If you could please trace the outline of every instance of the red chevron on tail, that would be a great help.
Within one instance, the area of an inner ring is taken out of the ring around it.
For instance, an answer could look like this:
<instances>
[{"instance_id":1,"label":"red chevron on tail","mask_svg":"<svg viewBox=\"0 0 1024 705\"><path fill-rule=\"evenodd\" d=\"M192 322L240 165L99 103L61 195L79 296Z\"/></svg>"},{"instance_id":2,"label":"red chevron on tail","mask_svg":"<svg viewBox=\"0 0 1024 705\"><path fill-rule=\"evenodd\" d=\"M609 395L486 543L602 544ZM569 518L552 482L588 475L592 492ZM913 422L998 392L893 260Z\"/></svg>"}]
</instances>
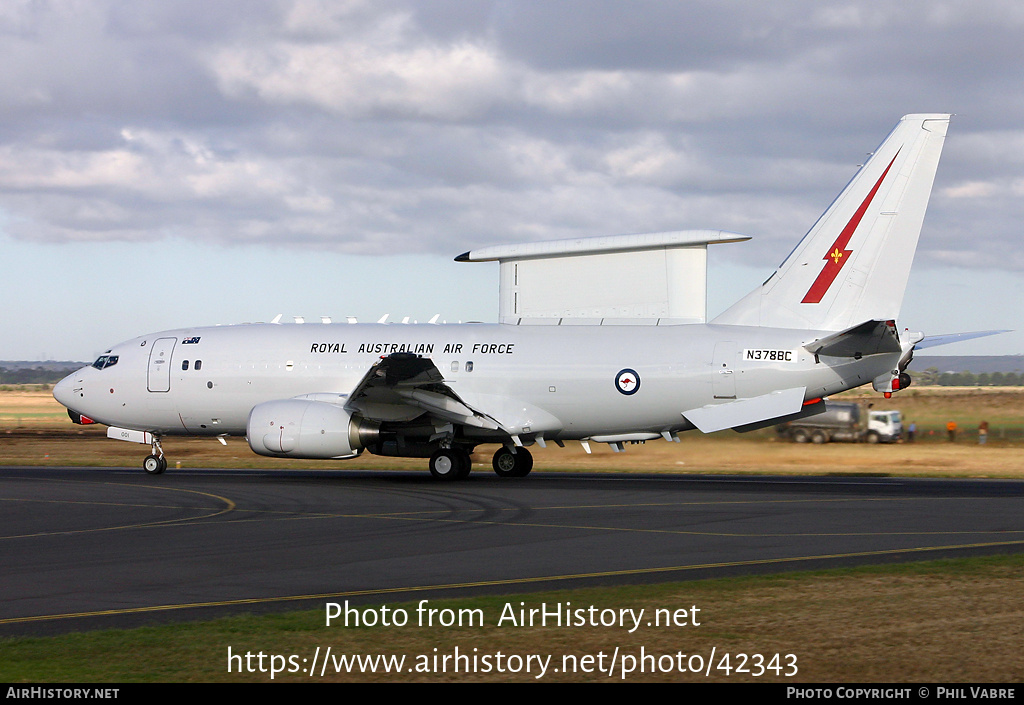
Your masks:
<instances>
[{"instance_id":1,"label":"red chevron on tail","mask_svg":"<svg viewBox=\"0 0 1024 705\"><path fill-rule=\"evenodd\" d=\"M801 303L819 303L834 281L848 260L853 251L845 249L861 221L867 209L896 159L898 151L881 176L827 253L823 258L826 262L820 273L806 293Z\"/></svg>"}]
</instances>

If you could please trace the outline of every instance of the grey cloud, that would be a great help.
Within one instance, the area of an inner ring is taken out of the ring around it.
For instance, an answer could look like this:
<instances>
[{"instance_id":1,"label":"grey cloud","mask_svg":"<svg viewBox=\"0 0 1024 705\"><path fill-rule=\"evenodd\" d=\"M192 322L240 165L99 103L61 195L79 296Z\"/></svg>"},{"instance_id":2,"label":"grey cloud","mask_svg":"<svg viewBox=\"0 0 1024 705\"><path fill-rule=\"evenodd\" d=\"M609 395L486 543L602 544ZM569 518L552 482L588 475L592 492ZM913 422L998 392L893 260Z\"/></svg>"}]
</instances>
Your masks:
<instances>
[{"instance_id":1,"label":"grey cloud","mask_svg":"<svg viewBox=\"0 0 1024 705\"><path fill-rule=\"evenodd\" d=\"M1019 257L984 253L1015 251L1024 143L1017 57L1023 12L1004 2L817 3L534 2L265 0L260 2L14 3L0 11L0 116L0 203L5 231L21 238L56 241L182 238L370 253L456 251L496 242L692 227L726 228L758 236L734 255L752 263L774 262L812 222L901 114L946 109L964 114L952 127L922 245L921 261L1021 268Z\"/></svg>"}]
</instances>

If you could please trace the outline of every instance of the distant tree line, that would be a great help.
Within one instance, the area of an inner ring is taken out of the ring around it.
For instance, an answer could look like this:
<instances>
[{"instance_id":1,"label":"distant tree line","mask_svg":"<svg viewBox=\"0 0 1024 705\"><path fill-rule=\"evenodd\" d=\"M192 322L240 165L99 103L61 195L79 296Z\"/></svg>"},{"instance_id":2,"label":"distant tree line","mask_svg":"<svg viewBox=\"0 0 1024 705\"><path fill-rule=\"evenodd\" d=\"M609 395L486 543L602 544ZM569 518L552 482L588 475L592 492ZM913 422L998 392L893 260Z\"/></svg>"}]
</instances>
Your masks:
<instances>
[{"instance_id":1,"label":"distant tree line","mask_svg":"<svg viewBox=\"0 0 1024 705\"><path fill-rule=\"evenodd\" d=\"M69 370L61 370L47 369L42 367L11 369L0 367L0 384L6 385L25 384L53 384L69 374Z\"/></svg>"},{"instance_id":2,"label":"distant tree line","mask_svg":"<svg viewBox=\"0 0 1024 705\"><path fill-rule=\"evenodd\" d=\"M1024 386L1024 373L1016 372L1005 373L1001 372L985 373L959 372L941 372L935 367L930 367L923 371L911 371L911 376L915 384L924 385L953 386Z\"/></svg>"}]
</instances>

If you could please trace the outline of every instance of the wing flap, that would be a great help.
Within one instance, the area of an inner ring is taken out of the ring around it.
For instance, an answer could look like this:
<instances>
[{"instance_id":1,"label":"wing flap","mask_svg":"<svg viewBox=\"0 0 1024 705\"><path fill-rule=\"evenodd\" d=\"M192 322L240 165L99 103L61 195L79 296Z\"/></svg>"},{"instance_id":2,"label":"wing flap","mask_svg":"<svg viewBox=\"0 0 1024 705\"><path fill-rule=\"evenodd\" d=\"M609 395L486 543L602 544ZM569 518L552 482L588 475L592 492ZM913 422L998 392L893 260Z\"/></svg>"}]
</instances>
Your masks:
<instances>
[{"instance_id":1,"label":"wing flap","mask_svg":"<svg viewBox=\"0 0 1024 705\"><path fill-rule=\"evenodd\" d=\"M493 418L467 405L445 381L443 376L431 359L408 353L396 353L383 358L372 366L349 396L345 408L351 412L358 412L367 418L378 420L410 420L424 412L443 420L496 431L503 427Z\"/></svg>"},{"instance_id":2,"label":"wing flap","mask_svg":"<svg viewBox=\"0 0 1024 705\"><path fill-rule=\"evenodd\" d=\"M492 430L499 430L501 426L488 416L477 412L455 397L431 391L416 389L409 390L402 389L395 391L398 395L407 400L410 405L423 409L434 415L449 421Z\"/></svg>"}]
</instances>

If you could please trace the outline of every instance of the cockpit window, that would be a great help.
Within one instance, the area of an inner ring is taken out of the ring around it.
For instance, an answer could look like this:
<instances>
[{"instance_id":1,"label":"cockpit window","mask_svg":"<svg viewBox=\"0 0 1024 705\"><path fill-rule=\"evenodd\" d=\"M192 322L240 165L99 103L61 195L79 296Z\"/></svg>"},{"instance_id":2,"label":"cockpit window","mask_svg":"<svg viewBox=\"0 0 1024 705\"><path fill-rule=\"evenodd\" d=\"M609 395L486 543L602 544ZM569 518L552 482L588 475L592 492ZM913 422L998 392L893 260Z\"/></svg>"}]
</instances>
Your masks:
<instances>
[{"instance_id":1,"label":"cockpit window","mask_svg":"<svg viewBox=\"0 0 1024 705\"><path fill-rule=\"evenodd\" d=\"M115 355L104 354L104 355L99 356L92 366L97 369L104 369L117 364L119 357Z\"/></svg>"}]
</instances>

